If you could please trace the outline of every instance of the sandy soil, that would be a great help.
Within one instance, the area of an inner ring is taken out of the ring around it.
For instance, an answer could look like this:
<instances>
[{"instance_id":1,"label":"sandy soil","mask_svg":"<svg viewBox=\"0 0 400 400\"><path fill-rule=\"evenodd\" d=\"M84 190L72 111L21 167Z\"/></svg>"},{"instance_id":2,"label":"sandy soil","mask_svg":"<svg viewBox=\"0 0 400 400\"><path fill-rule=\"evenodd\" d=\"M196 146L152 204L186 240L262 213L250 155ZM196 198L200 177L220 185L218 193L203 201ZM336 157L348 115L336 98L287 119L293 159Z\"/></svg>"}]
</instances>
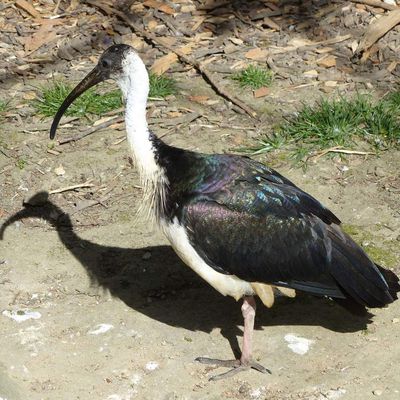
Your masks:
<instances>
[{"instance_id":1,"label":"sandy soil","mask_svg":"<svg viewBox=\"0 0 400 400\"><path fill-rule=\"evenodd\" d=\"M354 317L329 301L300 295L295 299L280 298L271 311L259 305L256 323L254 355L273 375L264 375L250 370L226 381L209 382L207 378L220 371L194 362L195 357L208 355L219 358L232 358L241 342L242 322L239 303L218 294L181 263L158 231L135 213L141 193L125 142L120 142L123 131L102 131L74 144L56 147L58 155L47 153L49 119L39 123L27 117L22 127L3 121L4 140L10 150L10 158L0 157L1 176L0 222L10 221L0 242L0 398L9 400L64 399L122 400L135 399L343 399L400 399L400 301L383 310L374 310L369 318ZM341 219L357 241L381 264L400 272L399 153L388 151L377 157L322 158L305 172L291 167L285 158L279 157L268 160L283 173L329 206ZM229 126L249 126L249 120L222 107L221 111L199 110L207 116L164 137L170 143L206 152L227 151L252 139L258 131L207 127L215 119ZM284 94L276 88L268 99L277 113L287 110L310 93L308 88ZM42 190L53 190L89 180L93 187L50 195L48 203L24 208L21 203ZM186 93L205 94L207 88L180 82ZM15 157L28 161L22 170L15 166ZM183 96L171 101L177 107L188 102ZM65 136L71 134L71 128L59 132ZM269 128L267 119L261 129Z\"/></svg>"}]
</instances>

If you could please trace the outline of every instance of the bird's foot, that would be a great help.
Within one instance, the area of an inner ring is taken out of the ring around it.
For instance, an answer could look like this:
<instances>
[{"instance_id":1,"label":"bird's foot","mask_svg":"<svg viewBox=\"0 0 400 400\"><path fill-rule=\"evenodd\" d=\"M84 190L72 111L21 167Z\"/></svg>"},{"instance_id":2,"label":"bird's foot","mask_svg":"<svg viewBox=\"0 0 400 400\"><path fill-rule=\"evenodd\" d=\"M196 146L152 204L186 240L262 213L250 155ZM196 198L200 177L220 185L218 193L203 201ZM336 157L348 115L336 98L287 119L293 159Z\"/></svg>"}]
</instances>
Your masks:
<instances>
[{"instance_id":1,"label":"bird's foot","mask_svg":"<svg viewBox=\"0 0 400 400\"><path fill-rule=\"evenodd\" d=\"M199 357L194 360L201 363L210 365L214 365L218 367L224 367L231 368L230 370L224 373L212 376L209 380L214 381L230 377L237 374L237 373L251 369L254 369L262 373L267 373L271 374L271 371L267 369L261 365L251 360L243 361L239 359L229 360L224 360L214 359L203 357Z\"/></svg>"}]
</instances>

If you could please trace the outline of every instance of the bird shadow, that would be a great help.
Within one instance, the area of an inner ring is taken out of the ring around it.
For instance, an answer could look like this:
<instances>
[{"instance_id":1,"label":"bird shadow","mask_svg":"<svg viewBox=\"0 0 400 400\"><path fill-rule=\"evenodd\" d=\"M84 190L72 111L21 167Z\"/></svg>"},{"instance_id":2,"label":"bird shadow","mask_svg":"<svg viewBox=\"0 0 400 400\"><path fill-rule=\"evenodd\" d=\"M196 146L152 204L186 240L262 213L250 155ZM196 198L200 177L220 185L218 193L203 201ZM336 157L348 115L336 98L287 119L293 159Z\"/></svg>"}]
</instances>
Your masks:
<instances>
[{"instance_id":1,"label":"bird shadow","mask_svg":"<svg viewBox=\"0 0 400 400\"><path fill-rule=\"evenodd\" d=\"M114 297L118 298L131 308L153 319L172 326L194 331L210 332L215 328L220 328L222 334L229 342L235 355L240 354L237 335L242 333L237 326L243 324L239 305L232 298L222 296L209 286L181 262L170 246L155 246L140 248L127 248L100 245L81 238L74 231L70 217L48 199L48 192L39 192L25 204L23 208L7 219L0 227L0 240L3 240L6 228L15 222L28 218L38 218L48 221L57 232L61 242L79 262L85 270L93 284L108 290ZM263 307L258 307L255 328L259 329L269 326L322 326L335 332L354 332L366 328L372 315L355 316L350 314L344 309L328 300L299 294L295 299L278 298L275 307L269 310Z\"/></svg>"}]
</instances>

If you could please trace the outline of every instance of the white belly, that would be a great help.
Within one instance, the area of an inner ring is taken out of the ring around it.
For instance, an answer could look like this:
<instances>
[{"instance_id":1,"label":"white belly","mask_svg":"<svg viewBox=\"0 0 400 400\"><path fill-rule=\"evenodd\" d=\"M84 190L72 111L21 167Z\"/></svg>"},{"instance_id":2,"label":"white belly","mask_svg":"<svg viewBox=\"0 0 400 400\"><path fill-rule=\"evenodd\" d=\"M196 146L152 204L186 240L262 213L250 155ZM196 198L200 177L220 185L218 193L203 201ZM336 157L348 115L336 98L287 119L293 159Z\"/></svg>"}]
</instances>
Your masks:
<instances>
[{"instance_id":1,"label":"white belly","mask_svg":"<svg viewBox=\"0 0 400 400\"><path fill-rule=\"evenodd\" d=\"M254 291L250 283L242 280L233 275L227 275L217 272L202 259L190 243L186 233L185 228L178 224L178 220L175 218L173 223L162 221L160 223L161 228L173 247L175 251L182 260L186 264L213 287L222 294L231 296L238 300L246 295L253 295Z\"/></svg>"}]
</instances>

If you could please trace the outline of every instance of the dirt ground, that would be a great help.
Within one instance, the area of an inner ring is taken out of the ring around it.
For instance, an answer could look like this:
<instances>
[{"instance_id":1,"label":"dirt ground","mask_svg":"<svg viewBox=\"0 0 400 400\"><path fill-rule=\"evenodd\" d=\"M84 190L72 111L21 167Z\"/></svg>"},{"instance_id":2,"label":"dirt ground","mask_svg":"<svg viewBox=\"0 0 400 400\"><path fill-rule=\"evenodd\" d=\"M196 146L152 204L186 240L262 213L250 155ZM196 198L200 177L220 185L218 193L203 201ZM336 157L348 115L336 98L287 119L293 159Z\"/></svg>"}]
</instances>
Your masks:
<instances>
[{"instance_id":1,"label":"dirt ground","mask_svg":"<svg viewBox=\"0 0 400 400\"><path fill-rule=\"evenodd\" d=\"M226 380L210 382L208 377L222 371L196 363L198 355L229 359L238 353L242 331L240 304L215 292L178 259L160 232L136 212L141 200L139 180L128 151L122 128L102 130L75 143L49 146L48 133L51 119L39 120L23 99L49 77L44 75L33 79L16 77L2 83L2 98L13 98L13 104L23 104L2 120L0 164L0 289L0 400L72 399L115 400L146 399L220 399L317 400L400 399L400 300L384 309L372 310L369 317L356 317L329 301L299 294L295 299L279 298L271 310L258 306L254 339L254 357L272 371L271 376L249 371ZM259 159L270 164L325 204L343 221L345 227L378 263L400 274L400 153L389 149L375 156L321 157L305 171L292 165L288 158L280 153ZM309 102L328 94L317 85L303 85L300 77L295 90L282 79L276 81L268 97L256 100L244 93L240 94L263 116L259 123L237 113L211 90L193 70L176 76L180 93L164 102L152 102L149 107L151 128L171 144L202 152L227 152L252 143L259 135L270 131L273 122L295 110L305 99ZM164 127L160 121L173 113L186 112L189 107L201 116L191 123ZM59 134L61 139L86 128L89 122L82 118L61 128ZM93 67L93 60L84 60L82 67L63 71L74 83ZM201 96L212 99L212 107L188 101L188 96ZM379 95L387 89L387 83L374 81L372 93ZM47 193L84 183L88 186L58 193ZM344 88L346 94L354 93L360 87L350 84Z\"/></svg>"}]
</instances>

